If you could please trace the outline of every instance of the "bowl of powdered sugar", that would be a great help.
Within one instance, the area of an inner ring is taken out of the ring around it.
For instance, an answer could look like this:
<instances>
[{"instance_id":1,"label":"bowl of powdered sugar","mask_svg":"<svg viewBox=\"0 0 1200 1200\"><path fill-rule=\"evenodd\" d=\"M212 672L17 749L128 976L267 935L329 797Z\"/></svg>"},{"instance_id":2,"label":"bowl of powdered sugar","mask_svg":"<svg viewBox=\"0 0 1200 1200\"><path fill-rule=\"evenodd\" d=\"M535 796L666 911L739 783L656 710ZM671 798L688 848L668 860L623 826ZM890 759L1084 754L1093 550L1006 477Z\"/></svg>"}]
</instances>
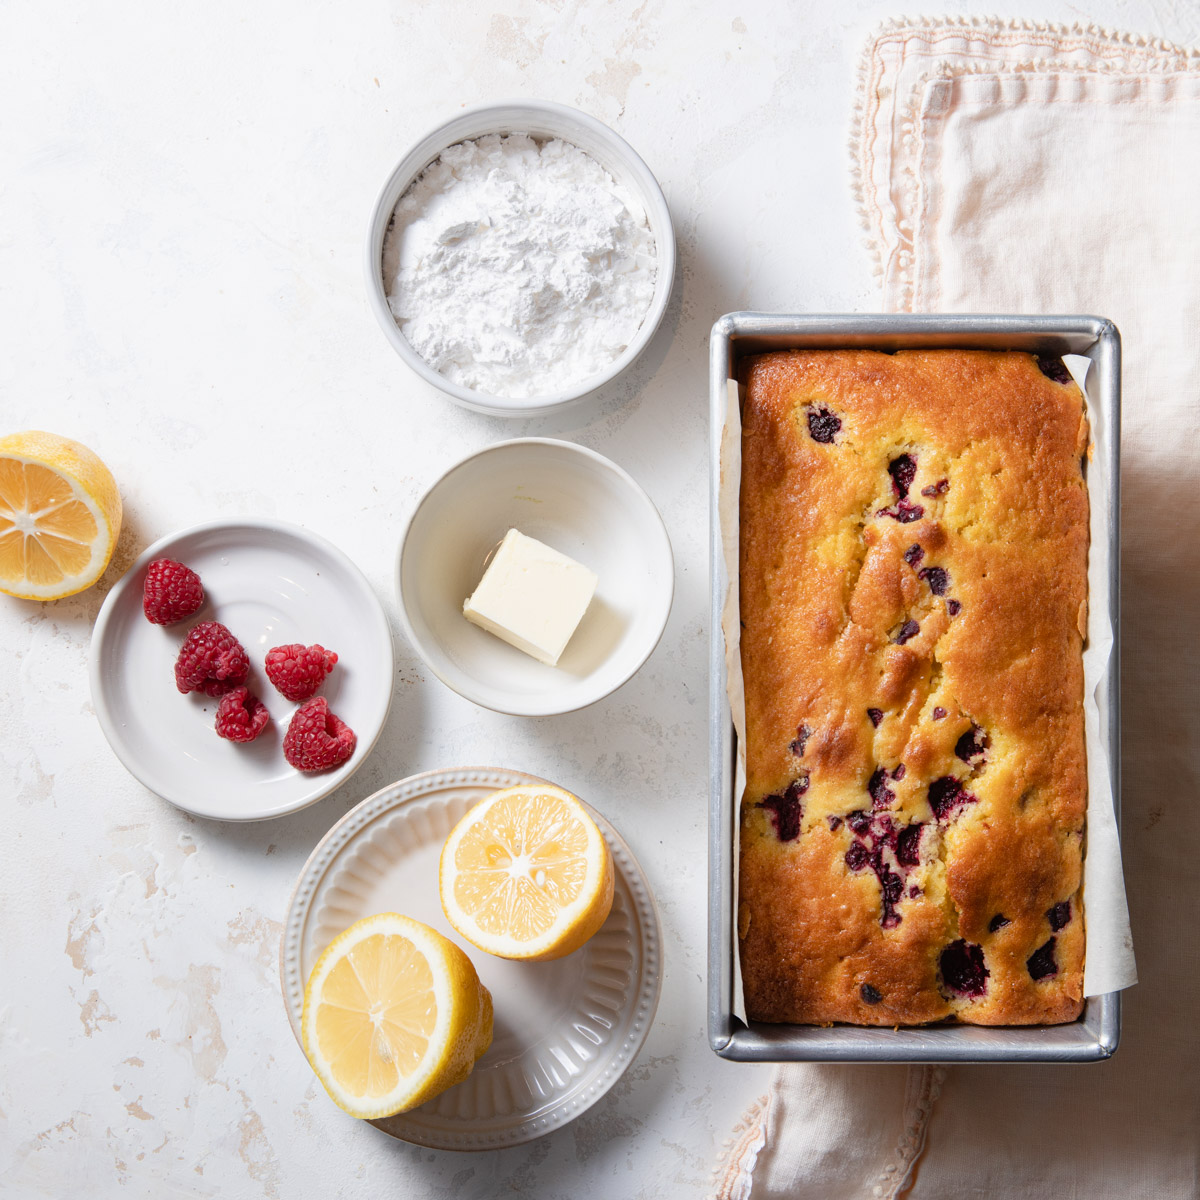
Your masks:
<instances>
[{"instance_id":1,"label":"bowl of powdered sugar","mask_svg":"<svg viewBox=\"0 0 1200 1200\"><path fill-rule=\"evenodd\" d=\"M627 143L601 123L579 111L549 102L513 101L466 112L428 134L405 155L383 187L373 213L367 247L367 293L382 330L398 353L419 375L461 405L490 415L539 416L585 397L622 373L648 344L661 322L674 280L675 246L669 211L655 177Z\"/></svg>"}]
</instances>

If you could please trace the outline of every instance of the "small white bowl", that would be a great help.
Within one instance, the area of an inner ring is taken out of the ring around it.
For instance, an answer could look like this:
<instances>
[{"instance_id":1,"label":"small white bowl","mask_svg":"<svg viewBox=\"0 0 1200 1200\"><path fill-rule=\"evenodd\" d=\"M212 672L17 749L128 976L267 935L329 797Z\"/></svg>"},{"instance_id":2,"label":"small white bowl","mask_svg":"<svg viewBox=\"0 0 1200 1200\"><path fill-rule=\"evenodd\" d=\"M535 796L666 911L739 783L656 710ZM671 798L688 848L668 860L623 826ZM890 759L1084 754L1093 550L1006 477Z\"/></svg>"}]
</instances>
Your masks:
<instances>
[{"instance_id":1,"label":"small white bowl","mask_svg":"<svg viewBox=\"0 0 1200 1200\"><path fill-rule=\"evenodd\" d=\"M451 468L426 491L401 537L397 571L401 617L407 636L433 673L455 692L484 707L512 715L539 716L568 712L598 701L628 680L644 663L661 638L671 607L674 583L673 556L665 526L648 495L624 470L594 451L563 441L529 438L490 445ZM461 610L506 531L514 527L577 560L595 572L600 580L591 605L555 668L541 663L467 621Z\"/></svg>"},{"instance_id":2,"label":"small white bowl","mask_svg":"<svg viewBox=\"0 0 1200 1200\"><path fill-rule=\"evenodd\" d=\"M384 185L373 208L366 245L365 266L368 302L390 344L418 375L464 407L493 416L533 417L546 415L579 400L620 375L646 347L661 323L673 286L676 253L673 227L667 203L653 174L634 150L614 131L583 112L552 102L515 100L468 110L430 132L405 154ZM464 387L442 376L417 353L401 331L389 306L382 268L383 245L397 202L410 185L447 147L489 134L514 132L565 140L587 153L642 202L656 244L657 274L653 298L638 333L620 357L602 371L557 394L528 398L507 398Z\"/></svg>"}]
</instances>

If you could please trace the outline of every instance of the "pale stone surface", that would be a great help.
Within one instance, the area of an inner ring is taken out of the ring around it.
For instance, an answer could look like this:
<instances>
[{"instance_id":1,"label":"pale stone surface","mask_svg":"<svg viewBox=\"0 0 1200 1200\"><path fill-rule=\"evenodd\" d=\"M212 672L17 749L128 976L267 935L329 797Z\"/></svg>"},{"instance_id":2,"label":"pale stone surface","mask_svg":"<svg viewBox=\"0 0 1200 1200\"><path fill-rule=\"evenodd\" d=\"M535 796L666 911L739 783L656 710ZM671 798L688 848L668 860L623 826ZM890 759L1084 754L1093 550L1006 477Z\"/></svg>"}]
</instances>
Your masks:
<instances>
[{"instance_id":1,"label":"pale stone surface","mask_svg":"<svg viewBox=\"0 0 1200 1200\"><path fill-rule=\"evenodd\" d=\"M0 1192L7 1196L606 1196L702 1195L722 1140L769 1070L720 1062L706 1036L707 334L713 319L731 309L870 311L880 304L849 197L846 143L858 53L872 24L898 10L868 1L728 4L505 0L471 9L427 0L364 4L71 5L14 0L0 14L0 326L0 428L45 428L83 440L108 462L123 489L127 520L114 564L96 590L49 606L0 598L0 793L4 801L0 944ZM649 490L670 530L676 558L676 604L661 646L630 684L586 712L526 721L485 712L449 693L398 638L397 694L382 741L357 777L330 798L291 818L243 827L192 820L140 787L111 754L91 709L87 643L104 591L153 539L201 520L257 516L297 521L335 540L365 572L396 622L393 570L398 532L421 489L448 463L489 442L522 434L570 437L613 457ZM523 1148L476 1155L431 1152L393 1141L332 1107L293 1041L278 990L279 925L296 872L330 823L378 787L421 769L492 762L545 775L584 795L621 828L656 888L667 951L663 998L649 1042L629 1073L599 1105L565 1129ZM657 339L624 380L565 417L509 423L456 409L408 372L375 328L362 292L362 244L375 192L410 142L466 105L530 95L577 105L622 132L658 174L676 220L680 260L676 293ZM987 12L1109 24L1190 43L1200 32L1196 11L1166 0L989 4Z\"/></svg>"}]
</instances>

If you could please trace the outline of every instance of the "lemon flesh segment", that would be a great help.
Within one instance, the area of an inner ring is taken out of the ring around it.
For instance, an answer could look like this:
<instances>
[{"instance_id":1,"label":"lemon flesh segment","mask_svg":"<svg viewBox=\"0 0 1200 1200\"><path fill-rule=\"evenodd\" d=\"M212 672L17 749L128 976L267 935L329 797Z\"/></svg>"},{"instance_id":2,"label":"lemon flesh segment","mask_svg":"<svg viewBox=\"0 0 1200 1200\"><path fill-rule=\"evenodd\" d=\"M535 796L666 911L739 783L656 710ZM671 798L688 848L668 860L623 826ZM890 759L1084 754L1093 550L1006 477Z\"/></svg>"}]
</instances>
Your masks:
<instances>
[{"instance_id":1,"label":"lemon flesh segment","mask_svg":"<svg viewBox=\"0 0 1200 1200\"><path fill-rule=\"evenodd\" d=\"M349 1114L371 1120L415 1108L467 1076L492 1039L492 1002L468 958L458 947L428 926L399 914L385 913L360 920L334 940L314 965L305 993L301 1025L303 1047L311 1065L333 1100Z\"/></svg>"},{"instance_id":2,"label":"lemon flesh segment","mask_svg":"<svg viewBox=\"0 0 1200 1200\"><path fill-rule=\"evenodd\" d=\"M36 430L0 438L0 592L28 599L49 600L69 596L95 583L107 566L120 532L122 506L118 489L108 468L90 449L69 439Z\"/></svg>"},{"instance_id":3,"label":"lemon flesh segment","mask_svg":"<svg viewBox=\"0 0 1200 1200\"><path fill-rule=\"evenodd\" d=\"M468 941L491 954L514 959L543 960L561 957L579 948L601 928L612 907L615 877L611 854L601 832L577 798L551 785L524 785L494 793L466 814L449 836L440 857L440 887L443 910L453 927Z\"/></svg>"}]
</instances>

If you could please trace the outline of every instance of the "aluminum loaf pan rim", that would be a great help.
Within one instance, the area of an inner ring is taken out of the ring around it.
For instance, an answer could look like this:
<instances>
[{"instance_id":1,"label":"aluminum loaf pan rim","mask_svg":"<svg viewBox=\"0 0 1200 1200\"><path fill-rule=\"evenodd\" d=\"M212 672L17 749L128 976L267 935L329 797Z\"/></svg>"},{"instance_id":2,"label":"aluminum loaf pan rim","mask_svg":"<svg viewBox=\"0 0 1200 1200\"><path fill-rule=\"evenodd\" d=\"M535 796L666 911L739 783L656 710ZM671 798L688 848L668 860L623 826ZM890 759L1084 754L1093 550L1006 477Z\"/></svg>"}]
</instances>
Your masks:
<instances>
[{"instance_id":1,"label":"aluminum loaf pan rim","mask_svg":"<svg viewBox=\"0 0 1200 1200\"><path fill-rule=\"evenodd\" d=\"M736 903L733 856L737 815L733 793L736 740L726 692L726 670L721 617L727 585L718 512L721 431L727 379L735 378L738 357L774 349L917 348L1002 349L1088 356L1096 372L1098 413L1113 432L1106 462L1109 486L1106 519L1113 567L1108 580L1113 642L1109 666L1097 693L1105 729L1114 807L1120 822L1119 579L1119 503L1120 334L1110 319L1085 315L901 314L773 314L736 311L718 318L710 340L710 713L709 936L708 990L710 1046L720 1057L735 1061L773 1062L800 1061L923 1063L1002 1062L1094 1062L1110 1058L1120 1041L1120 992L1088 998L1081 1019L1065 1025L1016 1027L940 1025L894 1029L845 1025L826 1027L745 1022L734 1016L733 923Z\"/></svg>"}]
</instances>

